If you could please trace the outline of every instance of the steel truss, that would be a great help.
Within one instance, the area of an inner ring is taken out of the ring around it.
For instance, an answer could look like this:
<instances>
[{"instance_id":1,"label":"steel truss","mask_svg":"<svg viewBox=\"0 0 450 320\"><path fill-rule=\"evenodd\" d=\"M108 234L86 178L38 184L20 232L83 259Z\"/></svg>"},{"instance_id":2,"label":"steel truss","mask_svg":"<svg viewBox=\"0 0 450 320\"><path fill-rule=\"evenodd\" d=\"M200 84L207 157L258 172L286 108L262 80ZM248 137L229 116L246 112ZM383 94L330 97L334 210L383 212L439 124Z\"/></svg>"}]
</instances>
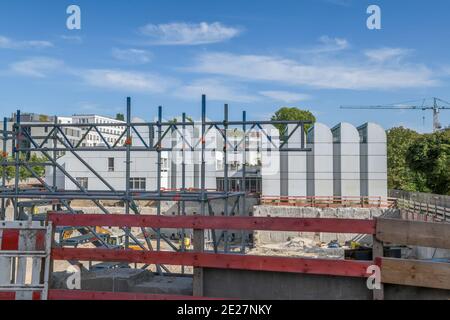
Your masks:
<instances>
[{"instance_id":1,"label":"steel truss","mask_svg":"<svg viewBox=\"0 0 450 320\"><path fill-rule=\"evenodd\" d=\"M210 201L222 200L224 216L234 215L238 211L240 216L246 216L246 178L248 151L259 151L248 146L248 138L252 132L259 131L267 140L269 145L268 150L288 152L304 152L309 151L302 133L300 147L290 149L287 145L289 140L297 130L305 131L305 125L312 123L305 121L249 121L244 110L241 121L230 121L228 104L224 106L224 121L206 121L206 96L203 94L201 122L188 121L184 112L181 122L163 121L163 110L161 105L158 109L158 118L157 122L131 123L131 98L127 98L126 123L102 123L64 124L58 123L56 116L54 123L21 123L20 110L17 112L12 131L7 131L7 118L4 119L2 134L3 148L1 167L5 169L9 166L15 166L14 186L6 187L6 171L2 169L1 206L0 220L5 218L6 200L10 199L14 206L14 216L16 220L20 219L19 211L21 200L43 201L48 200L54 203L52 210L56 211L60 205L70 214L79 214L70 205L71 200L90 200L105 214L112 214L101 202L101 200L114 200L123 201L126 215L133 214L140 215L140 209L137 201L151 200L156 202L158 216L162 215L161 208L161 201L172 201L177 203L178 215L186 215L186 202L195 202L200 204L200 215L215 216ZM126 153L125 190L117 190L77 153L82 151L95 152L112 151ZM157 187L154 191L132 192L129 185L132 159L131 153L144 152L157 152ZM210 191L205 188L206 165L205 153L217 149L207 147L205 142L207 134L215 130L223 140L224 182L224 191ZM58 161L58 152L70 153L77 159L107 187L107 191L85 189ZM181 189L175 191L161 189L162 152L181 152ZM125 247L135 244L146 250L161 251L161 241L165 242L175 251L186 252L184 240L179 248L158 229L153 229L156 233L156 249L152 245L149 234L145 228L141 228L147 247L134 236L129 227L122 227L125 234ZM197 191L186 188L186 156L187 152L201 152L200 187ZM245 188L241 191L230 191L229 176L228 152L242 152L243 158L241 185ZM268 125L290 125L296 126L294 130L277 145L263 126ZM43 189L22 189L19 184L19 168L24 168L43 185ZM214 252L218 253L220 242L224 241L223 252L230 253L230 241L227 229L222 231L219 237L213 229L211 233ZM123 131L114 143L108 142L99 127L123 127ZM72 191L58 190L56 179L57 169L78 188ZM92 233L95 237L94 245L98 247L110 247L95 231L92 227L80 227L79 231L83 234ZM105 146L87 147L82 145L90 132L96 132ZM84 128L85 132L77 143L73 143L65 132L66 128ZM45 182L32 167L40 166L53 171L53 180L51 184ZM34 163L21 159L20 154L39 153L46 159L44 163ZM163 139L174 132L180 136L181 146L163 146ZM194 235L194 247L204 250L204 231L195 230ZM231 127L242 130L242 138L234 143L229 141L227 133ZM201 127L199 137L192 142L187 139L186 129ZM33 128L46 128L46 135L33 135ZM240 249L243 254L247 243L242 230ZM11 141L13 159L8 159L7 141ZM155 265L160 275L169 270L163 265ZM138 129L143 127L148 129L148 137L144 137ZM133 145L133 137L143 145ZM118 145L123 138L127 139L124 145ZM181 235L183 240L186 233L184 228Z\"/></svg>"}]
</instances>

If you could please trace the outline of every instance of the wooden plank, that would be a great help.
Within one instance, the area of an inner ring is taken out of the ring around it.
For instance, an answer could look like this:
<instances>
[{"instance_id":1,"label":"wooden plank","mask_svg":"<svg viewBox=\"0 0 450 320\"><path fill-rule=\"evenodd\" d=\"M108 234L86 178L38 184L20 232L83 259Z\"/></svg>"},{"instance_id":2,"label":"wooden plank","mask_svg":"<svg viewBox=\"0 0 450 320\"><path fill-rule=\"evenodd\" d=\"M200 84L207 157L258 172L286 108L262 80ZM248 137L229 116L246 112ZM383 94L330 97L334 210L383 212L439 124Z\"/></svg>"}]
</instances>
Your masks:
<instances>
[{"instance_id":1,"label":"wooden plank","mask_svg":"<svg viewBox=\"0 0 450 320\"><path fill-rule=\"evenodd\" d=\"M0 292L0 301L10 301L15 300L16 296L15 292Z\"/></svg>"},{"instance_id":2,"label":"wooden plank","mask_svg":"<svg viewBox=\"0 0 450 320\"><path fill-rule=\"evenodd\" d=\"M222 299L188 296L175 295L153 294L134 293L116 292L94 292L90 291L68 290L49 290L48 300L222 300Z\"/></svg>"},{"instance_id":3,"label":"wooden plank","mask_svg":"<svg viewBox=\"0 0 450 320\"><path fill-rule=\"evenodd\" d=\"M93 214L73 215L50 213L48 219L58 226L110 226L133 227L174 228L206 229L235 230L253 230L276 231L311 232L346 233L374 234L375 230L375 220L350 219L328 218L307 218L251 217L177 216L127 215L115 215Z\"/></svg>"},{"instance_id":4,"label":"wooden plank","mask_svg":"<svg viewBox=\"0 0 450 320\"><path fill-rule=\"evenodd\" d=\"M11 258L9 257L1 257L0 255L0 286L3 285L9 285L11 282ZM4 230L0 228L0 248L1 250L3 234Z\"/></svg>"},{"instance_id":5,"label":"wooden plank","mask_svg":"<svg viewBox=\"0 0 450 320\"><path fill-rule=\"evenodd\" d=\"M52 259L58 260L102 261L154 264L179 265L210 268L231 269L249 270L315 274L356 277L367 277L366 270L374 262L370 261L363 261L297 258L285 257L263 256L228 254L199 253L191 252L166 252L122 250L112 249L52 248Z\"/></svg>"},{"instance_id":6,"label":"wooden plank","mask_svg":"<svg viewBox=\"0 0 450 320\"><path fill-rule=\"evenodd\" d=\"M376 225L376 238L383 242L405 245L415 245L427 247L450 249L450 224L430 222L404 220L394 219L378 218Z\"/></svg>"},{"instance_id":7,"label":"wooden plank","mask_svg":"<svg viewBox=\"0 0 450 320\"><path fill-rule=\"evenodd\" d=\"M18 250L19 244L19 230L5 229L3 229L3 233L0 245L0 250Z\"/></svg>"},{"instance_id":8,"label":"wooden plank","mask_svg":"<svg viewBox=\"0 0 450 320\"><path fill-rule=\"evenodd\" d=\"M383 243L379 241L374 237L373 240L373 259L374 261L378 261L383 257L384 253L384 248ZM373 292L373 299L376 300L384 300L384 287L382 282L381 285L380 289L374 289Z\"/></svg>"},{"instance_id":9,"label":"wooden plank","mask_svg":"<svg viewBox=\"0 0 450 320\"><path fill-rule=\"evenodd\" d=\"M422 287L450 290L450 263L443 263L426 261L385 258L381 258L381 274L382 282L386 283Z\"/></svg>"},{"instance_id":10,"label":"wooden plank","mask_svg":"<svg viewBox=\"0 0 450 320\"><path fill-rule=\"evenodd\" d=\"M195 267L193 269L193 294L196 296L204 296L204 272L203 268ZM205 241L205 237L204 230L194 229L194 239L193 243L194 251L198 253L203 253L204 249Z\"/></svg>"}]
</instances>

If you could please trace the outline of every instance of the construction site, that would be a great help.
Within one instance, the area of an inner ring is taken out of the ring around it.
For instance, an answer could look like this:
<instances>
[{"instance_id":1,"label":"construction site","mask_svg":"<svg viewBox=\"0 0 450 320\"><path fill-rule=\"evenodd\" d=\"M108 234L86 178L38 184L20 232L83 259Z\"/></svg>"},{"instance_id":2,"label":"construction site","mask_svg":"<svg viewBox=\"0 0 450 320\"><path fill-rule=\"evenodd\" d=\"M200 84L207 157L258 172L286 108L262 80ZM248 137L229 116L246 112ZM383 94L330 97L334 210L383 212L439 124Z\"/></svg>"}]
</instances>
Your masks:
<instances>
[{"instance_id":1,"label":"construction site","mask_svg":"<svg viewBox=\"0 0 450 320\"><path fill-rule=\"evenodd\" d=\"M162 107L154 108L157 120L153 122L132 122L132 98L127 98L124 122L61 122L56 116L53 122L24 122L19 109L10 125L5 117L2 131L2 175L0 225L0 299L11 300L202 300L215 299L264 300L343 300L450 299L450 196L406 193L387 189L386 140L384 129L369 122L356 128L345 122L331 128L306 121L276 120L249 120L246 111L239 120L229 119L229 105L224 105L222 120L209 120L207 110L207 98L203 95L201 103L201 119L193 122L184 112L178 120L165 120ZM100 143L94 146L84 143L92 132L99 137ZM105 128L118 130L117 138L111 142L104 133ZM81 136L75 143L68 135L68 130L80 130ZM16 168L10 182L7 176L7 167ZM27 172L32 178L22 182L20 172ZM33 162L33 154L45 158L44 162ZM44 168L46 175L39 174L36 168Z\"/></svg>"}]
</instances>

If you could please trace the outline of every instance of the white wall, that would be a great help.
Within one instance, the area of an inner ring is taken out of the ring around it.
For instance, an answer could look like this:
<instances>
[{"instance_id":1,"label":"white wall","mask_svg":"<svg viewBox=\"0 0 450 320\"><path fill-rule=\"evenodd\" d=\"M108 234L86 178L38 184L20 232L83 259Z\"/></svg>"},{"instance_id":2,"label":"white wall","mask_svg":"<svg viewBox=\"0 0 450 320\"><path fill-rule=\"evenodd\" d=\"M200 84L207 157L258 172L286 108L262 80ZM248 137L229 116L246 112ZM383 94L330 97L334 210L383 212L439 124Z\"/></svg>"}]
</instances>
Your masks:
<instances>
[{"instance_id":1,"label":"white wall","mask_svg":"<svg viewBox=\"0 0 450 320\"><path fill-rule=\"evenodd\" d=\"M126 157L125 152L113 152L109 151L99 152L77 152L85 161L116 190L126 190L126 184L125 177L126 167L125 163ZM157 182L157 172L156 168L157 156L156 152L132 152L130 168L131 170L131 178L146 178L146 191L152 191L156 190ZM109 190L105 185L74 156L71 154L67 154L58 160L59 164L64 164L66 170L73 178L88 178L89 190ZM75 184L65 176L63 185L61 185L62 178L57 178L60 183L59 187L67 190L78 190ZM115 158L115 169L113 173L108 170L108 158ZM164 189L168 187L168 180L167 173L162 173L161 177L162 181L161 185ZM46 175L46 181L51 184L52 178L52 169ZM59 172L57 177L60 177Z\"/></svg>"},{"instance_id":2,"label":"white wall","mask_svg":"<svg viewBox=\"0 0 450 320\"><path fill-rule=\"evenodd\" d=\"M266 136L263 133L261 137L262 141L262 149L261 153L262 165L261 169L262 183L262 196L280 196L280 153L277 148L279 148L280 144L279 136L280 136L278 129L271 125L264 125L262 127L269 137L270 135L272 139L272 143L269 142Z\"/></svg>"},{"instance_id":3,"label":"white wall","mask_svg":"<svg viewBox=\"0 0 450 320\"><path fill-rule=\"evenodd\" d=\"M360 148L359 144L360 140L359 134L356 128L352 125L348 123L340 123L332 129L334 145L333 143L334 194L335 196L350 197L360 197L360 161L359 157L360 153Z\"/></svg>"},{"instance_id":4,"label":"white wall","mask_svg":"<svg viewBox=\"0 0 450 320\"><path fill-rule=\"evenodd\" d=\"M361 137L360 152L361 182L361 196L378 197L387 197L387 140L385 130L377 124L371 123L367 123L358 128Z\"/></svg>"},{"instance_id":5,"label":"white wall","mask_svg":"<svg viewBox=\"0 0 450 320\"><path fill-rule=\"evenodd\" d=\"M303 197L307 195L307 158L306 160L307 153L305 152L292 151L287 153L288 161L288 196L303 196ZM288 148L301 148L301 139L303 134L306 148L306 138L301 126L295 131L296 125L290 124L288 126L287 133L288 137L292 132L293 134L289 139L287 144Z\"/></svg>"},{"instance_id":6,"label":"white wall","mask_svg":"<svg viewBox=\"0 0 450 320\"><path fill-rule=\"evenodd\" d=\"M307 172L308 170L307 182L308 196L324 196L328 197L333 195L333 139L331 131L329 127L321 123L316 123L308 132L308 142L307 147L313 150L307 154Z\"/></svg>"}]
</instances>

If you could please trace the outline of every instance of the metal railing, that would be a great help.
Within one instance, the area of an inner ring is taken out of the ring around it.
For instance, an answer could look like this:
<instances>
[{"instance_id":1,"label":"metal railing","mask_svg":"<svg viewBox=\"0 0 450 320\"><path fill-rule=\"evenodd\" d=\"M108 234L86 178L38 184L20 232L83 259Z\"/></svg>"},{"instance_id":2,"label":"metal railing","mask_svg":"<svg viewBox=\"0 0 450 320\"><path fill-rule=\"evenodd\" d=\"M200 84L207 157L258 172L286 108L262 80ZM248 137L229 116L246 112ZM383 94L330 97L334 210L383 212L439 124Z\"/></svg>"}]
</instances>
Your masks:
<instances>
[{"instance_id":1,"label":"metal railing","mask_svg":"<svg viewBox=\"0 0 450 320\"><path fill-rule=\"evenodd\" d=\"M261 204L265 205L278 206L310 207L325 208L359 207L362 208L392 208L396 207L396 198L377 197L357 196L261 196Z\"/></svg>"}]
</instances>

